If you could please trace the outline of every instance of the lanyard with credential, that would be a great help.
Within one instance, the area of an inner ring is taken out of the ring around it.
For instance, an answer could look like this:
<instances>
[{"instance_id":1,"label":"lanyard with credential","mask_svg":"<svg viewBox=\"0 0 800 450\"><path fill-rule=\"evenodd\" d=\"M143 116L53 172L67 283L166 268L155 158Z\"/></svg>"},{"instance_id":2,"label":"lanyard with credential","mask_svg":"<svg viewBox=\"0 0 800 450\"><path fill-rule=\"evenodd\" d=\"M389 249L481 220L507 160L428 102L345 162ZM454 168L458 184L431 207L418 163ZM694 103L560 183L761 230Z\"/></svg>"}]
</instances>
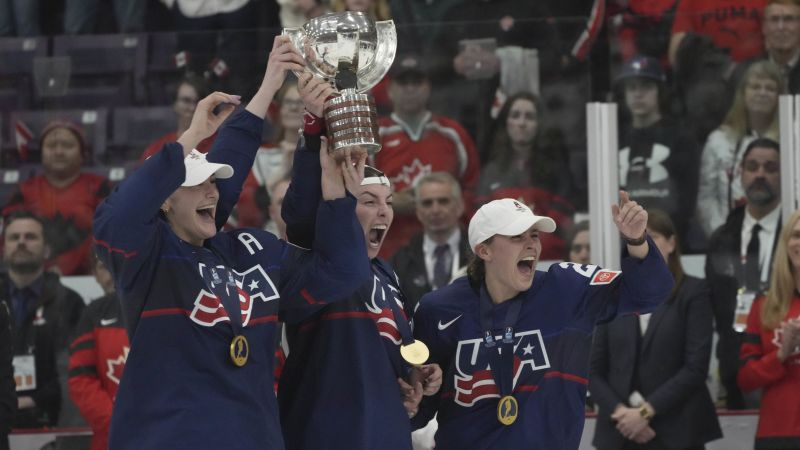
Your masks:
<instances>
[{"instance_id":1,"label":"lanyard with credential","mask_svg":"<svg viewBox=\"0 0 800 450\"><path fill-rule=\"evenodd\" d=\"M519 410L517 401L512 394L514 365L513 361L514 349L514 327L520 315L522 304L522 298L515 298L510 300L503 324L503 333L501 343L498 348L494 333L493 304L484 285L481 289L480 298L480 311L481 325L484 331L483 344L490 356L490 370L501 397L497 407L497 419L504 425L510 425L514 423L518 415Z\"/></svg>"},{"instance_id":2,"label":"lanyard with credential","mask_svg":"<svg viewBox=\"0 0 800 450\"><path fill-rule=\"evenodd\" d=\"M241 367L246 364L249 356L249 344L242 332L243 326L241 310L238 289L232 271L228 268L224 266L223 272L226 280L221 279L218 268L214 264L210 264L203 258L203 262L210 274L211 279L210 283L204 273L203 278L207 286L215 296L219 299L228 315L234 336L231 341L229 349L229 356L234 365Z\"/></svg>"},{"instance_id":3,"label":"lanyard with credential","mask_svg":"<svg viewBox=\"0 0 800 450\"><path fill-rule=\"evenodd\" d=\"M425 363L429 356L429 351L426 345L420 340L414 339L411 328L402 310L393 297L387 300L392 311L396 325L402 341L400 352L404 360L413 366L417 366ZM380 273L386 277L390 282L394 279L383 266L382 261L376 261L372 266L377 268ZM400 297L404 300L404 296L399 286L395 286Z\"/></svg>"}]
</instances>

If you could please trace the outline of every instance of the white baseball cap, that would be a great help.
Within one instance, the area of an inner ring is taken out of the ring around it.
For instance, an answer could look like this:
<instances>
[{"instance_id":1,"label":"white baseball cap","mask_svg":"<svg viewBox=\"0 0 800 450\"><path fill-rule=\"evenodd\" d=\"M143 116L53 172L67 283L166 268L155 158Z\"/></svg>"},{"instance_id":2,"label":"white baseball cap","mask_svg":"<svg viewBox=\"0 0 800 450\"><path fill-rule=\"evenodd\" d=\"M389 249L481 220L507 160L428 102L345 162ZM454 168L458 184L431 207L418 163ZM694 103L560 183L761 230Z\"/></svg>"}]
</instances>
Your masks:
<instances>
[{"instance_id":1,"label":"white baseball cap","mask_svg":"<svg viewBox=\"0 0 800 450\"><path fill-rule=\"evenodd\" d=\"M531 209L524 204L514 199L506 198L492 201L482 206L474 215L470 221L468 229L468 238L470 246L474 251L476 246L495 235L512 236L520 235L534 225L537 231L554 232L557 226L551 217L534 215Z\"/></svg>"},{"instance_id":2,"label":"white baseball cap","mask_svg":"<svg viewBox=\"0 0 800 450\"><path fill-rule=\"evenodd\" d=\"M184 158L185 169L186 173L185 180L181 186L186 187L196 186L202 183L212 175L219 179L223 179L230 178L234 172L233 168L227 164L214 163L207 161L206 155L194 149Z\"/></svg>"}]
</instances>

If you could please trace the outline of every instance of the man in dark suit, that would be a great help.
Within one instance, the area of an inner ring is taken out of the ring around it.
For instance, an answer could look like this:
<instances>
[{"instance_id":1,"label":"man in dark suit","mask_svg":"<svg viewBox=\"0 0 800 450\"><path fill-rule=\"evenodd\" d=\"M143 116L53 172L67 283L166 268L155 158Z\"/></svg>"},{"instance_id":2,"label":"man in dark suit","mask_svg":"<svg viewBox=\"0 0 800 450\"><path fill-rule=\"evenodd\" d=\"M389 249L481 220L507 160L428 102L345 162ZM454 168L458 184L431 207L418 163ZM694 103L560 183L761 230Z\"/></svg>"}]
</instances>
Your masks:
<instances>
[{"instance_id":1,"label":"man in dark suit","mask_svg":"<svg viewBox=\"0 0 800 450\"><path fill-rule=\"evenodd\" d=\"M705 269L715 321L716 330L719 336L716 353L719 364L720 381L726 392L726 405L728 409L757 408L758 399L754 398L746 399L739 388L736 379L739 366L739 351L747 315L754 299L768 287L775 246L781 229L780 186L780 159L778 142L765 138L760 138L750 143L743 154L741 181L747 201L746 205L732 210L725 223L714 232L710 239Z\"/></svg>"},{"instance_id":2,"label":"man in dark suit","mask_svg":"<svg viewBox=\"0 0 800 450\"><path fill-rule=\"evenodd\" d=\"M464 210L460 184L451 174L443 172L434 172L420 178L414 190L416 215L423 227L423 232L413 237L411 241L394 255L391 262L400 280L401 288L412 308L416 306L423 295L447 284L458 269L466 265L472 253L469 248L466 234L459 227L461 216Z\"/></svg>"}]
</instances>

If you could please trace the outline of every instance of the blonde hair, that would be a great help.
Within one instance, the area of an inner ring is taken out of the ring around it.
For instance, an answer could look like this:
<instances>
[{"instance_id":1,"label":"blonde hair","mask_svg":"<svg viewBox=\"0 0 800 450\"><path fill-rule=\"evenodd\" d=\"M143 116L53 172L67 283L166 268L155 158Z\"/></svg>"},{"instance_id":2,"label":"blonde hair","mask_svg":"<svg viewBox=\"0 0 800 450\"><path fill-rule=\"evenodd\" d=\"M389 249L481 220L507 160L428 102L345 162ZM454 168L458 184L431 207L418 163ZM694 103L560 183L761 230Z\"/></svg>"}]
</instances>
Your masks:
<instances>
[{"instance_id":1,"label":"blonde hair","mask_svg":"<svg viewBox=\"0 0 800 450\"><path fill-rule=\"evenodd\" d=\"M773 80L776 84L778 88L778 93L782 94L786 92L786 87L782 73L779 67L770 61L760 61L750 65L741 80L737 88L733 102L724 120L722 125L726 127L733 132L736 140L740 139L750 131L750 123L745 102L745 92L748 81L754 77L759 77ZM776 103L769 128L764 137L769 137L775 140L779 140L779 118L777 102Z\"/></svg>"},{"instance_id":2,"label":"blonde hair","mask_svg":"<svg viewBox=\"0 0 800 450\"><path fill-rule=\"evenodd\" d=\"M761 323L767 329L774 329L780 326L780 323L787 313L794 296L796 287L793 267L788 255L787 247L794 228L800 219L800 210L795 210L783 226L775 252L771 277L770 287L761 308Z\"/></svg>"},{"instance_id":3,"label":"blonde hair","mask_svg":"<svg viewBox=\"0 0 800 450\"><path fill-rule=\"evenodd\" d=\"M367 13L373 18L378 21L389 20L392 18L389 4L387 0L371 0L371 4ZM347 11L346 0L331 0L331 9L335 12L340 12Z\"/></svg>"}]
</instances>

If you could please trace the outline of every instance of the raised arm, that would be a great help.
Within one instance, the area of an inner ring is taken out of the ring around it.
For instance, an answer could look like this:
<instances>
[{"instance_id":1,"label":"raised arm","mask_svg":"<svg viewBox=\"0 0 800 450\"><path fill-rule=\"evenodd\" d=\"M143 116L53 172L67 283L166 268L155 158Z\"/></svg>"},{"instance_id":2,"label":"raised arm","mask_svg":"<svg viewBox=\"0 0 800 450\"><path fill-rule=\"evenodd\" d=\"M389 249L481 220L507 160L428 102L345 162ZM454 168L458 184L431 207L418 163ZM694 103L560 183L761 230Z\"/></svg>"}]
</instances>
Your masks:
<instances>
[{"instance_id":1,"label":"raised arm","mask_svg":"<svg viewBox=\"0 0 800 450\"><path fill-rule=\"evenodd\" d=\"M325 100L334 93L333 88L323 80L312 76L310 73L303 73L298 80L298 90L305 106L303 138L294 155L292 180L283 200L281 211L282 217L287 225L287 237L290 242L309 249L313 245L317 210L322 194L320 156L321 139L325 132L325 125L323 117L323 107Z\"/></svg>"},{"instance_id":2,"label":"raised arm","mask_svg":"<svg viewBox=\"0 0 800 450\"><path fill-rule=\"evenodd\" d=\"M239 200L243 185L251 169L262 138L264 119L277 91L281 88L289 71L302 71L304 67L304 60L287 36L276 36L274 41L262 82L258 90L244 110L234 116L222 129L208 157L208 161L230 164L234 169L234 176L228 179L218 181L217 185L220 195L215 220L217 227L221 228L227 221L234 207Z\"/></svg>"}]
</instances>

